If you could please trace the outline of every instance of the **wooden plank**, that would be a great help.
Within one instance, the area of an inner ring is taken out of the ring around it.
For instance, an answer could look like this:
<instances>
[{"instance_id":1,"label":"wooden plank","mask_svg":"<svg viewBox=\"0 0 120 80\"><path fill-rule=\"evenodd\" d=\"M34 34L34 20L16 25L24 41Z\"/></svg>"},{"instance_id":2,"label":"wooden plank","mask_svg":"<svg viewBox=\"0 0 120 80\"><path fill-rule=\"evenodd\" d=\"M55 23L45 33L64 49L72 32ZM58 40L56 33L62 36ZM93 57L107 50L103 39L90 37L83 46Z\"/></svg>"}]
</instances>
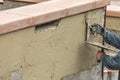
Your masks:
<instances>
[{"instance_id":1,"label":"wooden plank","mask_svg":"<svg viewBox=\"0 0 120 80\"><path fill-rule=\"evenodd\" d=\"M11 1L16 1L25 2L34 3L38 3L47 1L49 0L13 0Z\"/></svg>"},{"instance_id":2,"label":"wooden plank","mask_svg":"<svg viewBox=\"0 0 120 80\"><path fill-rule=\"evenodd\" d=\"M108 50L115 52L115 53L118 52L117 50L113 49L101 44L102 43L94 42L85 42L96 47L102 48Z\"/></svg>"}]
</instances>

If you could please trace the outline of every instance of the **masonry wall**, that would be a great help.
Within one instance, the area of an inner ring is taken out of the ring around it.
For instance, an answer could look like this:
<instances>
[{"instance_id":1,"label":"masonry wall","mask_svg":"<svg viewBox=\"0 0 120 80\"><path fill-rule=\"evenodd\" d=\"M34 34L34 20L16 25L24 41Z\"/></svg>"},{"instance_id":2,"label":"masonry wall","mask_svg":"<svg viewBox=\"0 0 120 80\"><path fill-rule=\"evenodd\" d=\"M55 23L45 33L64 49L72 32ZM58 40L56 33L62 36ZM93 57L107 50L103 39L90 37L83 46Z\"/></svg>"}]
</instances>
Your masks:
<instances>
[{"instance_id":1,"label":"masonry wall","mask_svg":"<svg viewBox=\"0 0 120 80\"><path fill-rule=\"evenodd\" d=\"M36 28L35 26L21 30L2 35L0 35L0 76L2 80L60 80L64 77L71 74L86 70L92 69L93 66L96 65L96 61L95 56L97 49L97 48L91 46L86 44L85 42L86 32L86 25L85 21L89 19L89 24L96 23L98 23L102 25L104 24L104 12L105 12L104 8L101 8L101 9L90 11L76 15L64 18L65 19L56 20L58 21L48 23L43 25L38 25ZM102 39L99 35L97 39L91 39L91 41L97 41L102 42Z\"/></svg>"}]
</instances>

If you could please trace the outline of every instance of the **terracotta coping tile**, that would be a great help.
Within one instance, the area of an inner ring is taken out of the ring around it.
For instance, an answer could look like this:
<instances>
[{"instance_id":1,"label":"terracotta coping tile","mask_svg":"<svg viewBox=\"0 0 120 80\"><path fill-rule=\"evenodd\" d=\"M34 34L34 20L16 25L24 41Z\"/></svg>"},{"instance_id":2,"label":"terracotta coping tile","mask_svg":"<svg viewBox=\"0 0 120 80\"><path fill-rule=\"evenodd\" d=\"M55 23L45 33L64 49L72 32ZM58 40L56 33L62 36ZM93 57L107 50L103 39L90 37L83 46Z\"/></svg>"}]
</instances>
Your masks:
<instances>
[{"instance_id":1,"label":"terracotta coping tile","mask_svg":"<svg viewBox=\"0 0 120 80\"><path fill-rule=\"evenodd\" d=\"M120 6L120 0L115 0L117 1L111 1L111 5L116 5Z\"/></svg>"},{"instance_id":2,"label":"terracotta coping tile","mask_svg":"<svg viewBox=\"0 0 120 80\"><path fill-rule=\"evenodd\" d=\"M120 0L111 0L111 4L107 7L107 16L120 17Z\"/></svg>"},{"instance_id":3,"label":"terracotta coping tile","mask_svg":"<svg viewBox=\"0 0 120 80\"><path fill-rule=\"evenodd\" d=\"M111 5L107 7L107 16L120 17L120 6L115 5Z\"/></svg>"},{"instance_id":4,"label":"terracotta coping tile","mask_svg":"<svg viewBox=\"0 0 120 80\"><path fill-rule=\"evenodd\" d=\"M3 0L0 0L0 3L3 3Z\"/></svg>"},{"instance_id":5,"label":"terracotta coping tile","mask_svg":"<svg viewBox=\"0 0 120 80\"><path fill-rule=\"evenodd\" d=\"M108 0L50 0L52 1L48 1L40 3L27 6L11 9L3 11L0 11L0 34L2 34L17 30L25 28L31 26L39 24L41 24L51 21L59 19L64 17L73 15L77 14L91 10L106 6L111 2Z\"/></svg>"},{"instance_id":6,"label":"terracotta coping tile","mask_svg":"<svg viewBox=\"0 0 120 80\"><path fill-rule=\"evenodd\" d=\"M32 19L30 17L26 16L20 16L22 15L18 16L20 15L6 14L0 14L0 18L3 18L1 19L3 20L0 19L0 33L4 33L9 32L20 29L22 25L22 28L26 28L25 27L30 25L31 24L32 26ZM7 18L7 19L3 17L6 16ZM10 21L11 21L11 22L10 23Z\"/></svg>"},{"instance_id":7,"label":"terracotta coping tile","mask_svg":"<svg viewBox=\"0 0 120 80\"><path fill-rule=\"evenodd\" d=\"M47 1L49 0L14 0L15 1L25 2L36 3ZM12 1L14 1L12 0L10 0Z\"/></svg>"}]
</instances>

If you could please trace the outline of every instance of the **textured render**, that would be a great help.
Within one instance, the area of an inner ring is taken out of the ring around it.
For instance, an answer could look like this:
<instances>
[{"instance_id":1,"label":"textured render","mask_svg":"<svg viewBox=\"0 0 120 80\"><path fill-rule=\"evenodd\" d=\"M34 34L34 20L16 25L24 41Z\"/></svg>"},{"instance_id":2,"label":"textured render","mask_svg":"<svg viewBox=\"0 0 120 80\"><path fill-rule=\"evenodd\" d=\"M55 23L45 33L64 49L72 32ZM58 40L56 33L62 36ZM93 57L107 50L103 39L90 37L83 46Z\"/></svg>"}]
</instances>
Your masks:
<instances>
[{"instance_id":1,"label":"textured render","mask_svg":"<svg viewBox=\"0 0 120 80\"><path fill-rule=\"evenodd\" d=\"M106 22L106 27L111 30L120 31L120 17L107 17Z\"/></svg>"},{"instance_id":2,"label":"textured render","mask_svg":"<svg viewBox=\"0 0 120 80\"><path fill-rule=\"evenodd\" d=\"M0 11L3 10L14 8L24 6L31 4L29 3L17 2L11 1L7 1L5 0L3 4L0 4Z\"/></svg>"},{"instance_id":3,"label":"textured render","mask_svg":"<svg viewBox=\"0 0 120 80\"><path fill-rule=\"evenodd\" d=\"M98 9L100 10L91 11L65 18L61 20L60 21L56 28L52 30L50 30L46 28L46 32L38 29L37 30L33 27L6 34L0 36L0 52L1 50L0 57L0 77L4 80L8 80L11 78L14 80L18 78L20 79L22 75L22 80L60 80L64 77L71 74L88 69L91 69L96 63L95 55L97 50L93 47L89 45L85 44L85 40L86 28L85 21L86 17L87 17L91 18L91 22L95 22L101 24L102 24L103 20L103 15L105 15L100 13L104 13L104 9ZM22 73L18 71L20 70L18 69L22 69Z\"/></svg>"}]
</instances>

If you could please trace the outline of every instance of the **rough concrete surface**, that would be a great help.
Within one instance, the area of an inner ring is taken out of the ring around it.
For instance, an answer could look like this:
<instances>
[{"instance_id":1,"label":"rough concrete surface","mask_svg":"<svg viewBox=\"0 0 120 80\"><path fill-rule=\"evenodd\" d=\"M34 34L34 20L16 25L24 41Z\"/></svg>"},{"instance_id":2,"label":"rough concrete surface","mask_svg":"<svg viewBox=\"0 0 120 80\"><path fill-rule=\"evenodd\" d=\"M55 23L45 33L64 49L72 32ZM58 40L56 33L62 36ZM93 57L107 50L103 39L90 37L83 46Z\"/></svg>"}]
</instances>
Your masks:
<instances>
[{"instance_id":1,"label":"rough concrete surface","mask_svg":"<svg viewBox=\"0 0 120 80\"><path fill-rule=\"evenodd\" d=\"M65 77L61 80L102 80L101 73L101 65L96 65L98 66L93 66L91 69L79 72L80 73L73 74Z\"/></svg>"},{"instance_id":2,"label":"rough concrete surface","mask_svg":"<svg viewBox=\"0 0 120 80\"><path fill-rule=\"evenodd\" d=\"M27 5L30 5L31 3L18 2L12 1L13 0L9 1L5 0L2 5L1 3L0 6L0 11L3 10L14 8L23 6Z\"/></svg>"},{"instance_id":3,"label":"rough concrete surface","mask_svg":"<svg viewBox=\"0 0 120 80\"><path fill-rule=\"evenodd\" d=\"M60 80L65 76L75 73L85 70L91 69L96 63L95 55L97 50L96 48L86 44L85 42L86 32L86 26L85 22L86 16L89 16L92 21L90 22L95 22L101 24L103 23L103 17L104 9L100 9L92 11L91 11L72 16L61 19L55 28L51 30L45 30L47 31L41 30L39 32L38 28L33 27L17 31L6 34L0 36L0 52L1 50L0 57L0 75L3 79L4 80L8 80L11 78L11 74L15 71L19 70L22 66L22 72L23 72L22 76L22 80ZM101 42L102 39L94 39ZM83 75L82 78L86 78Z\"/></svg>"}]
</instances>

